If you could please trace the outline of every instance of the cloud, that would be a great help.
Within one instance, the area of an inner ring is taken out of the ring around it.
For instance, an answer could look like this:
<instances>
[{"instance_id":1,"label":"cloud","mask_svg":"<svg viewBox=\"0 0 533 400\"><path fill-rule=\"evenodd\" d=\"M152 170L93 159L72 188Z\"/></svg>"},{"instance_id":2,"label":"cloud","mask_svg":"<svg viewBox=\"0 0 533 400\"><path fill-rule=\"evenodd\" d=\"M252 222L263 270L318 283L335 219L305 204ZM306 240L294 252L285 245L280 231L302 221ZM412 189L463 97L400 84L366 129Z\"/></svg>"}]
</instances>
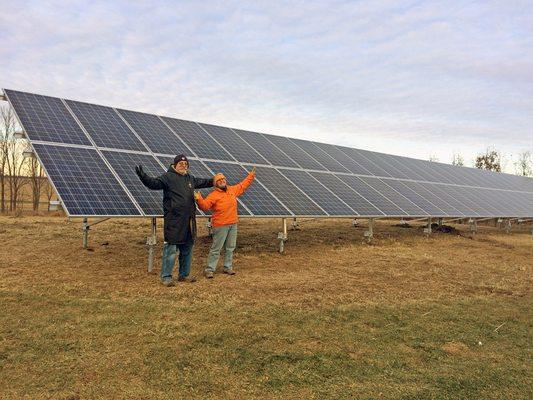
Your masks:
<instances>
[{"instance_id":1,"label":"cloud","mask_svg":"<svg viewBox=\"0 0 533 400\"><path fill-rule=\"evenodd\" d=\"M533 6L529 1L489 2L394 1L204 2L187 1L109 2L3 1L0 17L0 86L254 130L317 140L424 158L437 153L443 161L450 160L452 151L462 151L468 159L491 144L509 154L533 148Z\"/></svg>"}]
</instances>

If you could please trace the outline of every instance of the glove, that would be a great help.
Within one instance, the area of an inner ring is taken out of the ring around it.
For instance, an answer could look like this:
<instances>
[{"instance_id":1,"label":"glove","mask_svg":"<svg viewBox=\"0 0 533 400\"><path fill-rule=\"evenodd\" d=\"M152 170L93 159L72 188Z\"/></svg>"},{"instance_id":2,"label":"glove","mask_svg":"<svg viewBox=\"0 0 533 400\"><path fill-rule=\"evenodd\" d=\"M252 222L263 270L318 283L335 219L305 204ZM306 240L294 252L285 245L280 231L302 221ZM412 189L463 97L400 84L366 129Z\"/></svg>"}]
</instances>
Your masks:
<instances>
[{"instance_id":1,"label":"glove","mask_svg":"<svg viewBox=\"0 0 533 400\"><path fill-rule=\"evenodd\" d=\"M135 167L135 171L139 178L143 178L146 174L143 169L142 165L139 165Z\"/></svg>"},{"instance_id":2,"label":"glove","mask_svg":"<svg viewBox=\"0 0 533 400\"><path fill-rule=\"evenodd\" d=\"M195 200L197 200L201 198L202 197L200 192L196 191L195 190L194 195Z\"/></svg>"},{"instance_id":3,"label":"glove","mask_svg":"<svg viewBox=\"0 0 533 400\"><path fill-rule=\"evenodd\" d=\"M256 167L254 166L250 172L250 173L255 174L256 172Z\"/></svg>"}]
</instances>

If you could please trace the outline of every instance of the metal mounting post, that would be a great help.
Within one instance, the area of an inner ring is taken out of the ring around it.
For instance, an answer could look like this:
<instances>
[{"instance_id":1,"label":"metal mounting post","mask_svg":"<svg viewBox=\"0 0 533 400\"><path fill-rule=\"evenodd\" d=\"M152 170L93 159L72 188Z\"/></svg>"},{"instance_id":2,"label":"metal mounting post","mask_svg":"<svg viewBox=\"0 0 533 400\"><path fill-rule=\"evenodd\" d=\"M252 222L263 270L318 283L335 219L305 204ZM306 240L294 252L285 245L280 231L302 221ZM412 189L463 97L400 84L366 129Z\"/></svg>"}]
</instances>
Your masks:
<instances>
[{"instance_id":1,"label":"metal mounting post","mask_svg":"<svg viewBox=\"0 0 533 400\"><path fill-rule=\"evenodd\" d=\"M352 221L352 225L353 227L357 227L359 224L359 222L355 217Z\"/></svg>"},{"instance_id":2,"label":"metal mounting post","mask_svg":"<svg viewBox=\"0 0 533 400\"><path fill-rule=\"evenodd\" d=\"M152 218L151 223L151 235L147 237L147 239L146 243L148 246L148 273L151 273L153 271L154 251L154 247L157 243L156 230L157 225L156 218Z\"/></svg>"},{"instance_id":3,"label":"metal mounting post","mask_svg":"<svg viewBox=\"0 0 533 400\"><path fill-rule=\"evenodd\" d=\"M511 219L508 219L505 230L506 230L506 233L509 234L511 233L512 226L511 221Z\"/></svg>"},{"instance_id":4,"label":"metal mounting post","mask_svg":"<svg viewBox=\"0 0 533 400\"><path fill-rule=\"evenodd\" d=\"M469 220L470 232L474 234L475 233L477 233L477 220L474 218L470 218Z\"/></svg>"},{"instance_id":5,"label":"metal mounting post","mask_svg":"<svg viewBox=\"0 0 533 400\"><path fill-rule=\"evenodd\" d=\"M369 223L368 230L364 232L364 236L367 238L367 242L370 243L373 238L374 224L374 218L369 218Z\"/></svg>"},{"instance_id":6,"label":"metal mounting post","mask_svg":"<svg viewBox=\"0 0 533 400\"><path fill-rule=\"evenodd\" d=\"M282 218L282 231L278 233L279 247L279 251L282 255L284 251L284 243L287 239L288 235L287 234L287 222L286 218Z\"/></svg>"},{"instance_id":7,"label":"metal mounting post","mask_svg":"<svg viewBox=\"0 0 533 400\"><path fill-rule=\"evenodd\" d=\"M438 227L441 228L442 228L443 224L443 219L441 216L438 220Z\"/></svg>"},{"instance_id":8,"label":"metal mounting post","mask_svg":"<svg viewBox=\"0 0 533 400\"><path fill-rule=\"evenodd\" d=\"M87 248L88 246L88 233L90 228L88 223L88 219L87 218L83 218L82 233L83 231L83 241L82 239L83 248Z\"/></svg>"},{"instance_id":9,"label":"metal mounting post","mask_svg":"<svg viewBox=\"0 0 533 400\"><path fill-rule=\"evenodd\" d=\"M424 232L428 238L431 235L432 231L432 219L430 216L428 219L427 226L424 230Z\"/></svg>"},{"instance_id":10,"label":"metal mounting post","mask_svg":"<svg viewBox=\"0 0 533 400\"><path fill-rule=\"evenodd\" d=\"M297 221L297 219L298 218L294 217L291 224L291 229L294 230L299 230L299 225Z\"/></svg>"},{"instance_id":11,"label":"metal mounting post","mask_svg":"<svg viewBox=\"0 0 533 400\"><path fill-rule=\"evenodd\" d=\"M206 223L206 227L208 231L208 236L211 237L212 237L212 229L211 218L209 217Z\"/></svg>"}]
</instances>

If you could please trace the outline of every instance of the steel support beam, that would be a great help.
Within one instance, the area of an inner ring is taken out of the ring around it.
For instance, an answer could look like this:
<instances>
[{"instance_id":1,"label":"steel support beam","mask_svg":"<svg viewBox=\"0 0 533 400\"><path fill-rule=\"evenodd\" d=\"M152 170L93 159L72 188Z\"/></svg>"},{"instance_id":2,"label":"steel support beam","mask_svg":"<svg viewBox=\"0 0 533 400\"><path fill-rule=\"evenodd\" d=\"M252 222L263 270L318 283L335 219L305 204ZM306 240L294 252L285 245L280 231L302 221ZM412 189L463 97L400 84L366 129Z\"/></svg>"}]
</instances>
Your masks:
<instances>
[{"instance_id":1,"label":"steel support beam","mask_svg":"<svg viewBox=\"0 0 533 400\"><path fill-rule=\"evenodd\" d=\"M298 227L300 226L298 222L297 223L297 219L298 218L294 217L291 223L291 229L293 230L297 230L301 229Z\"/></svg>"},{"instance_id":2,"label":"steel support beam","mask_svg":"<svg viewBox=\"0 0 533 400\"><path fill-rule=\"evenodd\" d=\"M426 229L425 227L424 232L428 238L431 235L432 231L432 218L430 217L426 220L428 221L427 224Z\"/></svg>"},{"instance_id":3,"label":"steel support beam","mask_svg":"<svg viewBox=\"0 0 533 400\"><path fill-rule=\"evenodd\" d=\"M157 242L156 232L157 226L157 221L155 217L151 219L151 235L147 237L147 239L146 243L148 246L148 273L151 273L153 271L154 253L154 248Z\"/></svg>"},{"instance_id":4,"label":"steel support beam","mask_svg":"<svg viewBox=\"0 0 533 400\"><path fill-rule=\"evenodd\" d=\"M473 234L477 233L477 220L474 218L470 218L469 220L469 224L470 232Z\"/></svg>"},{"instance_id":5,"label":"steel support beam","mask_svg":"<svg viewBox=\"0 0 533 400\"><path fill-rule=\"evenodd\" d=\"M84 248L86 249L88 246L88 234L90 227L89 223L88 225L88 220L87 218L83 218L82 232L83 236L82 243Z\"/></svg>"},{"instance_id":6,"label":"steel support beam","mask_svg":"<svg viewBox=\"0 0 533 400\"><path fill-rule=\"evenodd\" d=\"M279 251L282 255L284 252L284 244L288 237L287 224L287 220L286 218L282 218L282 231L278 233L279 247Z\"/></svg>"},{"instance_id":7,"label":"steel support beam","mask_svg":"<svg viewBox=\"0 0 533 400\"><path fill-rule=\"evenodd\" d=\"M369 223L368 230L364 232L364 236L366 237L368 243L370 243L372 241L374 233L374 218L369 218Z\"/></svg>"}]
</instances>

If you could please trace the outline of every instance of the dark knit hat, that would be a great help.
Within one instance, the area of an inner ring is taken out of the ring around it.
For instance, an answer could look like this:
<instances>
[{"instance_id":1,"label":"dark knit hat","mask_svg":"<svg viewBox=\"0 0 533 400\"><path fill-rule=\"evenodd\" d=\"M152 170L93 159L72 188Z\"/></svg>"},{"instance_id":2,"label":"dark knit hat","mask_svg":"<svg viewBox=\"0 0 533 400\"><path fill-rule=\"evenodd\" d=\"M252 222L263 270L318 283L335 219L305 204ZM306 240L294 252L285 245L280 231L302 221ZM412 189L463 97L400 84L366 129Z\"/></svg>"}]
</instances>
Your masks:
<instances>
[{"instance_id":1,"label":"dark knit hat","mask_svg":"<svg viewBox=\"0 0 533 400\"><path fill-rule=\"evenodd\" d=\"M179 154L181 155L177 155L174 159L174 165L181 161L186 161L189 165L187 157L183 154Z\"/></svg>"}]
</instances>

